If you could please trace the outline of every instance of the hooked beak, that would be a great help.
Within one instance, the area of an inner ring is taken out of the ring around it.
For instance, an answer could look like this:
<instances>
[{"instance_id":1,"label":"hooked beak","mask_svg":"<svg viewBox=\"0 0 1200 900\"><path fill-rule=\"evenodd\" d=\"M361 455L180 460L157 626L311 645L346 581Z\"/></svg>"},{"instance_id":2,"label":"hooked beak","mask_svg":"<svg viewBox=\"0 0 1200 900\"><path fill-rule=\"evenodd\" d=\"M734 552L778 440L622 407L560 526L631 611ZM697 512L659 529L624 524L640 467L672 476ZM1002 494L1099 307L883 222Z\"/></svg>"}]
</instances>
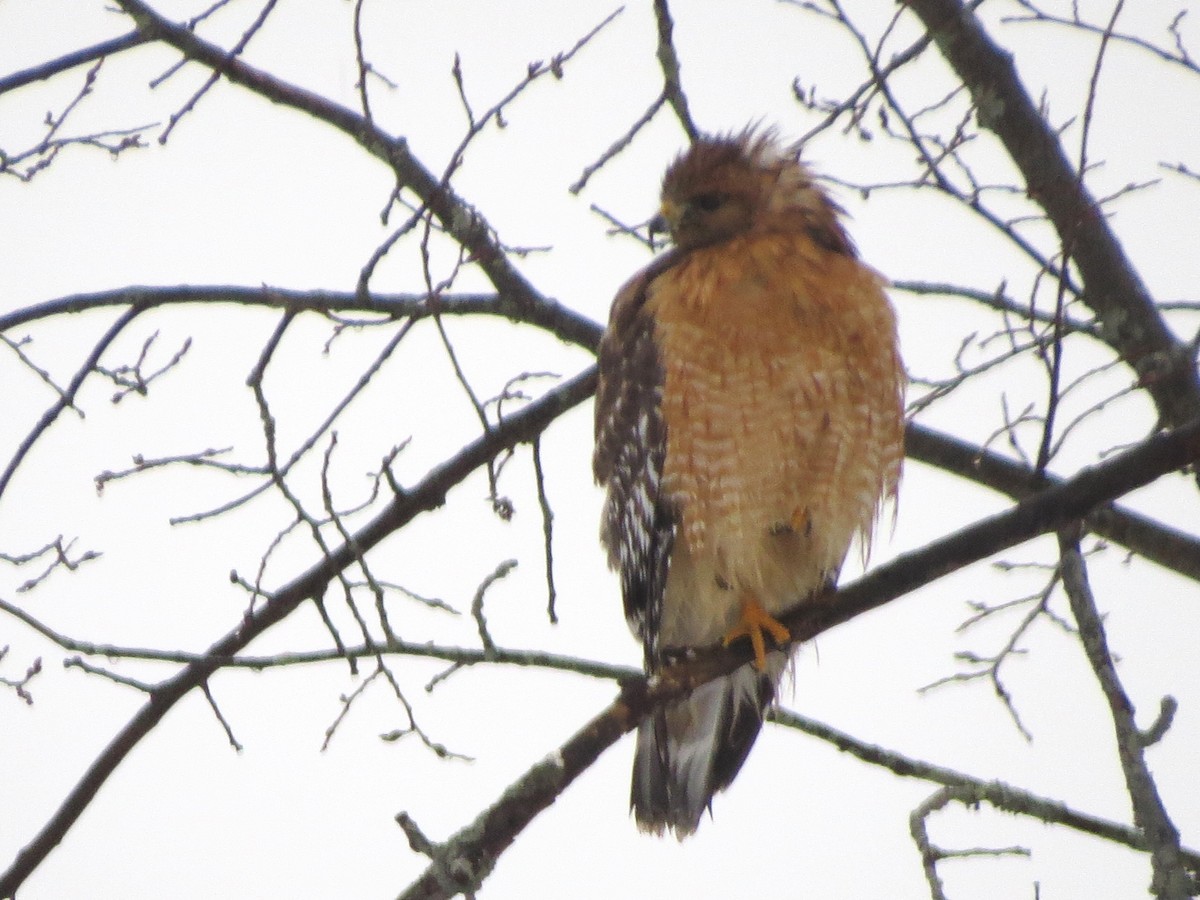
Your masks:
<instances>
[{"instance_id":1,"label":"hooked beak","mask_svg":"<svg viewBox=\"0 0 1200 900\"><path fill-rule=\"evenodd\" d=\"M647 228L651 246L655 247L655 235L661 235L670 236L672 229L672 223L677 217L678 209L669 199L664 201L657 214L651 218L647 224Z\"/></svg>"},{"instance_id":2,"label":"hooked beak","mask_svg":"<svg viewBox=\"0 0 1200 900\"><path fill-rule=\"evenodd\" d=\"M647 230L651 245L654 246L656 242L655 239L657 235L668 235L670 231L669 223L666 217L660 212L651 218L647 224Z\"/></svg>"}]
</instances>

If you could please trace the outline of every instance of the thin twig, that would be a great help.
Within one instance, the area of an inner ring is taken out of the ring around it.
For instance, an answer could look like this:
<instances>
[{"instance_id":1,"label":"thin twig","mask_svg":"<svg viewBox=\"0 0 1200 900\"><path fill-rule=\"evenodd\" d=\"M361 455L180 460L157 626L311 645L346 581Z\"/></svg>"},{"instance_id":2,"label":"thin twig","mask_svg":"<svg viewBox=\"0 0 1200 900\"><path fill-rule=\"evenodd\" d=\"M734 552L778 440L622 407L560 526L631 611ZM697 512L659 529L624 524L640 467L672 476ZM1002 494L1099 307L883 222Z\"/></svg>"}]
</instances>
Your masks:
<instances>
[{"instance_id":1,"label":"thin twig","mask_svg":"<svg viewBox=\"0 0 1200 900\"><path fill-rule=\"evenodd\" d=\"M681 66L673 42L673 34L674 26L667 0L654 0L654 9L658 39L656 54L664 79L664 87L663 94L670 105L689 140L693 142L699 139L701 132L693 120L681 79Z\"/></svg>"},{"instance_id":2,"label":"thin twig","mask_svg":"<svg viewBox=\"0 0 1200 900\"><path fill-rule=\"evenodd\" d=\"M471 613L476 622L479 636L485 659L493 658L496 653L496 645L488 629L483 609L484 598L489 588L497 581L507 576L518 564L515 559L509 559L500 563L479 585L474 595L471 606Z\"/></svg>"},{"instance_id":3,"label":"thin twig","mask_svg":"<svg viewBox=\"0 0 1200 900\"><path fill-rule=\"evenodd\" d=\"M237 752L242 752L244 748L237 740L228 721L220 709L212 693L209 682L205 681L200 687L211 709L218 721L221 725L232 748Z\"/></svg>"},{"instance_id":4,"label":"thin twig","mask_svg":"<svg viewBox=\"0 0 1200 900\"><path fill-rule=\"evenodd\" d=\"M79 390L87 376L96 370L97 363L112 343L145 308L141 306L133 305L118 317L97 342L67 386L57 402L46 410L35 425L22 441L0 477L0 497L2 497L13 476L33 446L66 408L72 407Z\"/></svg>"},{"instance_id":5,"label":"thin twig","mask_svg":"<svg viewBox=\"0 0 1200 900\"><path fill-rule=\"evenodd\" d=\"M537 494L543 522L543 538L546 582L547 588L547 614L552 624L557 624L556 599L557 595L554 576L553 539L553 511L546 492L545 479L541 458L540 440L534 440L531 448Z\"/></svg>"},{"instance_id":6,"label":"thin twig","mask_svg":"<svg viewBox=\"0 0 1200 900\"><path fill-rule=\"evenodd\" d=\"M667 101L668 97L665 88L641 116L635 121L631 127L603 152L596 161L585 167L578 179L570 185L568 189L571 194L578 195L584 188L593 175L628 146L639 131L648 124Z\"/></svg>"},{"instance_id":7,"label":"thin twig","mask_svg":"<svg viewBox=\"0 0 1200 900\"><path fill-rule=\"evenodd\" d=\"M210 646L205 654L154 688L153 698L142 706L98 755L36 835L24 845L6 871L0 874L0 897L14 894L70 829L120 763L182 698L205 681L221 664L222 659L232 658L253 640L292 613L304 601L320 595L328 582L340 571L354 562L355 554L343 545L270 595L264 604L241 619L235 627ZM420 514L441 505L447 492L504 448L533 438L562 414L593 394L596 372L593 367L507 418L496 429L466 446L428 473L425 479L404 494L396 496L389 505L355 533L355 542L365 553Z\"/></svg>"},{"instance_id":8,"label":"thin twig","mask_svg":"<svg viewBox=\"0 0 1200 900\"><path fill-rule=\"evenodd\" d=\"M221 76L224 66L216 66L201 86L183 106L169 117L168 124L158 139L159 144L165 145L177 124L189 113L193 110L203 96L214 86ZM226 63L236 60L242 53L254 35L260 30L279 0L267 0L256 19L246 30L228 53Z\"/></svg>"}]
</instances>

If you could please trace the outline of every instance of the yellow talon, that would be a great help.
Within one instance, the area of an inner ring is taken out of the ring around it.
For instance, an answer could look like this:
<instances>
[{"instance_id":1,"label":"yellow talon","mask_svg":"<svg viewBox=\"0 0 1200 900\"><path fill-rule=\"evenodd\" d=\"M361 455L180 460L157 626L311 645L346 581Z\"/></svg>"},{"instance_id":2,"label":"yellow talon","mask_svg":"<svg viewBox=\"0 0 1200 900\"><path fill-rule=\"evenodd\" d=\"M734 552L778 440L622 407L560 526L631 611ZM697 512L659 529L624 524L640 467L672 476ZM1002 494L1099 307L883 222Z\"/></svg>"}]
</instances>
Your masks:
<instances>
[{"instance_id":1,"label":"yellow talon","mask_svg":"<svg viewBox=\"0 0 1200 900\"><path fill-rule=\"evenodd\" d=\"M727 646L739 637L749 636L754 654L754 664L760 671L766 668L766 650L763 632L769 632L775 644L780 647L790 641L790 633L787 628L769 614L751 593L742 595L741 604L741 612L738 622L723 636L723 645Z\"/></svg>"}]
</instances>

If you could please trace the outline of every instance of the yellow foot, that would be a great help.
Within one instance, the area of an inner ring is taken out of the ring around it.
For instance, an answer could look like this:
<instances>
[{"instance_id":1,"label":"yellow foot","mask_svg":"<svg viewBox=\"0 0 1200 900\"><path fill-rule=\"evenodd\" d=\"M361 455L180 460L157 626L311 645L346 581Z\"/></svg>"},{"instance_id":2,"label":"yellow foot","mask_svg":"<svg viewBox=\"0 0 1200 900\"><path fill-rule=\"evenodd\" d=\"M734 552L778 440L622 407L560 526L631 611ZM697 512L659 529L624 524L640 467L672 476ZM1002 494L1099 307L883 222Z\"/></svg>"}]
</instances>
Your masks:
<instances>
[{"instance_id":1,"label":"yellow foot","mask_svg":"<svg viewBox=\"0 0 1200 900\"><path fill-rule=\"evenodd\" d=\"M741 598L741 614L738 622L724 636L722 644L726 646L741 637L749 636L753 650L755 666L761 671L766 667L766 650L763 632L769 632L775 644L781 646L791 638L787 628L769 614L752 594L746 593Z\"/></svg>"}]
</instances>

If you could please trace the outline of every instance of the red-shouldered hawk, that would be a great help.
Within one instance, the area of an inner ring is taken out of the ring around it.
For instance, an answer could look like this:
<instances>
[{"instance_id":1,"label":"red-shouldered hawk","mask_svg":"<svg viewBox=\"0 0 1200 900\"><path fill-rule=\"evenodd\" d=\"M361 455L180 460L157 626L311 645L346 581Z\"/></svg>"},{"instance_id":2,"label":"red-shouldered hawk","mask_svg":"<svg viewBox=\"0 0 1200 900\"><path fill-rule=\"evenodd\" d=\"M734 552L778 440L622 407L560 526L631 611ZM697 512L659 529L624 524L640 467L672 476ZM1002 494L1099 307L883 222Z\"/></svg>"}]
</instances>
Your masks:
<instances>
[{"instance_id":1,"label":"red-shouldered hawk","mask_svg":"<svg viewBox=\"0 0 1200 900\"><path fill-rule=\"evenodd\" d=\"M663 179L661 215L675 246L632 278L617 295L600 349L594 474L607 491L600 536L620 577L627 620L644 645L646 671L653 673L681 651L749 636L757 660L644 721L638 732L630 800L640 829L658 834L669 828L681 839L695 830L714 793L730 785L757 736L785 665L788 632L775 618L834 581L855 534L867 542L882 502L896 493L903 454L903 377L893 313L880 275L863 264L838 221L840 210L813 181L794 148L782 148L772 133L749 129L737 135L702 138L672 163Z\"/></svg>"}]
</instances>

